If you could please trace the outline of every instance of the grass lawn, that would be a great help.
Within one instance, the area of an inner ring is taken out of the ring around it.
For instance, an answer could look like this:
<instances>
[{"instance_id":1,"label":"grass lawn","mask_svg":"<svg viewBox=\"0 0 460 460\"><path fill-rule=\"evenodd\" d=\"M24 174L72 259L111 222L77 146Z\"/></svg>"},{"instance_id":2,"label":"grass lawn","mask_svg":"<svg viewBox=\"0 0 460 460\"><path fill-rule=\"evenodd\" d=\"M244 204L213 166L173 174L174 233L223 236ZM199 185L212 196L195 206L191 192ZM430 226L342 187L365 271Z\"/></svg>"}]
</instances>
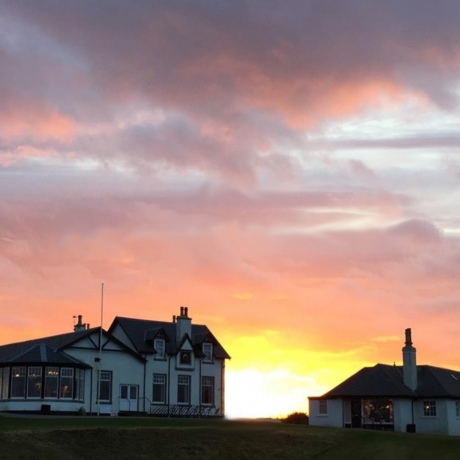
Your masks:
<instances>
[{"instance_id":1,"label":"grass lawn","mask_svg":"<svg viewBox=\"0 0 460 460\"><path fill-rule=\"evenodd\" d=\"M170 460L189 459L203 460L210 459L267 459L365 460L395 460L402 459L426 460L460 459L460 437L394 433L359 430L317 428L301 425L282 424L277 422L185 419L167 419L116 417L12 417L0 415L0 459L119 459L166 459Z\"/></svg>"}]
</instances>

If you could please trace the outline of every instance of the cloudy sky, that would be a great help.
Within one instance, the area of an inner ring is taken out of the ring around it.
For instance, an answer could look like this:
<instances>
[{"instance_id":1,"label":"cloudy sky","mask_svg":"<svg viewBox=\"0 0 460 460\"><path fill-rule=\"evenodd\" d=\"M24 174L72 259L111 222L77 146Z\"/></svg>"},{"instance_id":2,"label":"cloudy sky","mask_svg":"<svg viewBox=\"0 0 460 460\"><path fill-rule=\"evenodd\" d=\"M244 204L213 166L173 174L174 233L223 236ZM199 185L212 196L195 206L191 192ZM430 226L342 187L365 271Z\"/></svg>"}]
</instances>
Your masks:
<instances>
[{"instance_id":1,"label":"cloudy sky","mask_svg":"<svg viewBox=\"0 0 460 460\"><path fill-rule=\"evenodd\" d=\"M460 211L460 3L455 0L389 0L382 2L363 0L197 0L169 1L75 0L0 1L0 344L72 331L73 315L82 314L85 321L98 326L101 282L104 286L104 328L108 328L115 315L168 320L185 304L195 323L207 324L233 358L227 365L227 413L232 416L274 415L307 409L306 396L321 394L361 367L379 362L400 364L405 327L411 327L419 363L460 368Z\"/></svg>"}]
</instances>

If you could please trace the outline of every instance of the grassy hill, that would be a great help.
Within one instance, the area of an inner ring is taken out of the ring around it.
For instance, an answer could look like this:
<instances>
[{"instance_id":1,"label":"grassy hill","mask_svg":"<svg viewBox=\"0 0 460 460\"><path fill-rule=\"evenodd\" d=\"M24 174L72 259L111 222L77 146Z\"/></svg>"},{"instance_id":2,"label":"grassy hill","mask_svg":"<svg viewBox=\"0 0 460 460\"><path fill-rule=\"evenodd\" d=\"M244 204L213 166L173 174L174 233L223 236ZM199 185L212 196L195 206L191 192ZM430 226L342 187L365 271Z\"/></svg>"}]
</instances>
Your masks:
<instances>
[{"instance_id":1,"label":"grassy hill","mask_svg":"<svg viewBox=\"0 0 460 460\"><path fill-rule=\"evenodd\" d=\"M204 460L208 459L231 460L276 459L359 460L438 459L458 459L460 455L460 438L443 436L393 433L358 430L332 429L258 421L192 420L179 420L120 417L116 418L18 417L0 416L0 459L64 459L68 460L87 459L157 459L180 460L189 459Z\"/></svg>"}]
</instances>

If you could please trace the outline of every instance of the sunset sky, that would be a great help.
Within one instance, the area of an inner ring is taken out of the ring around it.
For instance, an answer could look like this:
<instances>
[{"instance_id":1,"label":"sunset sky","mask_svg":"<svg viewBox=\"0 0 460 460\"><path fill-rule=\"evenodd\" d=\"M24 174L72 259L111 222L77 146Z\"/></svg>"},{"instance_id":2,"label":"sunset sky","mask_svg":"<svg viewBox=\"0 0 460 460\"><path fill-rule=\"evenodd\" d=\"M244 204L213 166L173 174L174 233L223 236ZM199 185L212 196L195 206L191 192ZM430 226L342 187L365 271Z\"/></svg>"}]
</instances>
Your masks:
<instances>
[{"instance_id":1,"label":"sunset sky","mask_svg":"<svg viewBox=\"0 0 460 460\"><path fill-rule=\"evenodd\" d=\"M186 305L194 323L207 325L232 357L227 366L227 414L231 417L276 416L307 409L307 396L319 396L362 367L380 362L400 364L405 328L411 327L418 363L460 368L460 2L453 0L297 0L186 0L180 1L124 0L0 0L0 344L71 331L77 313L93 326L100 325L100 286L104 283L104 329L109 327L115 315L168 321Z\"/></svg>"}]
</instances>

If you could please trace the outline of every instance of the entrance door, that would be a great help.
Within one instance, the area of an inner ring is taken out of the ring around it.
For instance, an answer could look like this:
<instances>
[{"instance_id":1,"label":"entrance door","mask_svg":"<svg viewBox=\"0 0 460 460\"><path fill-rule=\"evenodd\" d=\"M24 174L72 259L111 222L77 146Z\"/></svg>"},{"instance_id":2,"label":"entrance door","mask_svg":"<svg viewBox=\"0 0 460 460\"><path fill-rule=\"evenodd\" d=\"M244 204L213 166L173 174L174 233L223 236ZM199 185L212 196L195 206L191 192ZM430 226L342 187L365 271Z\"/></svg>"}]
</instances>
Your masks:
<instances>
[{"instance_id":1,"label":"entrance door","mask_svg":"<svg viewBox=\"0 0 460 460\"><path fill-rule=\"evenodd\" d=\"M361 404L361 400L352 400L351 403L351 424L352 428L361 428L362 426L362 421Z\"/></svg>"},{"instance_id":2,"label":"entrance door","mask_svg":"<svg viewBox=\"0 0 460 460\"><path fill-rule=\"evenodd\" d=\"M120 411L138 411L138 385L121 384L120 387Z\"/></svg>"}]
</instances>

